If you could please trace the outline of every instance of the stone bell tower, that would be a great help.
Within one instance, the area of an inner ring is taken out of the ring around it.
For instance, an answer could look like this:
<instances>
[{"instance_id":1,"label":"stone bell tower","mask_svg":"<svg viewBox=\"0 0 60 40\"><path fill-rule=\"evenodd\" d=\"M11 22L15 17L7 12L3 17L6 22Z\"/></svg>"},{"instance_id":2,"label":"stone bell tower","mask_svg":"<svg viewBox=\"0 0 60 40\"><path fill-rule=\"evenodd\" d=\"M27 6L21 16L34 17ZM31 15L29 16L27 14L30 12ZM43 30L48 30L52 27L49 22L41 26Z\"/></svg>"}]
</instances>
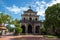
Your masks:
<instances>
[{"instance_id":1,"label":"stone bell tower","mask_svg":"<svg viewBox=\"0 0 60 40\"><path fill-rule=\"evenodd\" d=\"M35 13L31 8L30 6L29 8L26 12L25 10L23 15L22 13L22 20L34 21L39 21L39 14L38 16L36 11Z\"/></svg>"},{"instance_id":2,"label":"stone bell tower","mask_svg":"<svg viewBox=\"0 0 60 40\"><path fill-rule=\"evenodd\" d=\"M24 33L31 34L40 34L41 21L39 19L39 15L37 15L37 12L33 11L30 6L29 9L26 11L23 12L25 13L20 16L22 16L22 20L20 20L21 25L22 23L21 29L22 27L23 31L22 33L26 34Z\"/></svg>"}]
</instances>

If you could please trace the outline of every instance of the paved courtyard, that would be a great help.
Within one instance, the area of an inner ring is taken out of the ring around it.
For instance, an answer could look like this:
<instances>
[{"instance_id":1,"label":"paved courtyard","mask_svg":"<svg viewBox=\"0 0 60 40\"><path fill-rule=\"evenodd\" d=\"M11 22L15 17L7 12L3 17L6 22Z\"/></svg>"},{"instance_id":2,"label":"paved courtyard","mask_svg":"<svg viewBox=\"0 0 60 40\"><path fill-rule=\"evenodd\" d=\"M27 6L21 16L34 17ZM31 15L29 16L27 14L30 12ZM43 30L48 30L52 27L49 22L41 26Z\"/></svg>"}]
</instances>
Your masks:
<instances>
[{"instance_id":1,"label":"paved courtyard","mask_svg":"<svg viewBox=\"0 0 60 40\"><path fill-rule=\"evenodd\" d=\"M44 38L43 35L23 35L17 36L13 36L10 34L6 35L1 37L3 38L0 38L0 40L60 40L60 39L53 38L47 39L49 38Z\"/></svg>"},{"instance_id":2,"label":"paved courtyard","mask_svg":"<svg viewBox=\"0 0 60 40\"><path fill-rule=\"evenodd\" d=\"M41 36L39 35L21 35L19 36L4 36L1 38L0 39L1 40L60 40L60 39L51 38L51 39L44 38L41 34Z\"/></svg>"}]
</instances>

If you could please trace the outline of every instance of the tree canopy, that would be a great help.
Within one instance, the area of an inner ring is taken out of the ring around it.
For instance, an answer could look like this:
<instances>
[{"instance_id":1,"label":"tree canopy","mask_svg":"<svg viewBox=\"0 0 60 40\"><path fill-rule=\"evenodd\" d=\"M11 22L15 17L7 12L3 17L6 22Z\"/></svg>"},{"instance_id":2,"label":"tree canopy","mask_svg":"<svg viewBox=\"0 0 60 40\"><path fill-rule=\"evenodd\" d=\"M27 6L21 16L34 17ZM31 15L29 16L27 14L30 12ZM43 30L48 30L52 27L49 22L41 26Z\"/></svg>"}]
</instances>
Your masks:
<instances>
[{"instance_id":1,"label":"tree canopy","mask_svg":"<svg viewBox=\"0 0 60 40\"><path fill-rule=\"evenodd\" d=\"M11 18L11 16L3 13L4 12L0 13L0 24L4 23L5 24L10 22Z\"/></svg>"},{"instance_id":2,"label":"tree canopy","mask_svg":"<svg viewBox=\"0 0 60 40\"><path fill-rule=\"evenodd\" d=\"M55 4L47 8L45 12L46 15L45 16L44 27L47 29L51 28L50 29L52 28L53 31L58 31L55 29L58 29L59 31L60 25L60 3L56 3L58 4Z\"/></svg>"}]
</instances>

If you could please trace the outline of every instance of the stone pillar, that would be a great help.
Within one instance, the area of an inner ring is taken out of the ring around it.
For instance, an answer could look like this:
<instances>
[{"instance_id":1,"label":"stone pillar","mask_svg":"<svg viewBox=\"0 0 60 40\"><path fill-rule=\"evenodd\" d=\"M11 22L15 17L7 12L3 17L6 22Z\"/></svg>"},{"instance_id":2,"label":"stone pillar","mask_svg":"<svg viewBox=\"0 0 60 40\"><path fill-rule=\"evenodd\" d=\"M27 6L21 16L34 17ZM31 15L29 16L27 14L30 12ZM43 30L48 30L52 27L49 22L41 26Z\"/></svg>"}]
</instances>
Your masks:
<instances>
[{"instance_id":1,"label":"stone pillar","mask_svg":"<svg viewBox=\"0 0 60 40\"><path fill-rule=\"evenodd\" d=\"M35 25L34 27L34 35L35 33Z\"/></svg>"},{"instance_id":2,"label":"stone pillar","mask_svg":"<svg viewBox=\"0 0 60 40\"><path fill-rule=\"evenodd\" d=\"M25 34L29 33L28 32L28 27L29 26L25 25Z\"/></svg>"},{"instance_id":3,"label":"stone pillar","mask_svg":"<svg viewBox=\"0 0 60 40\"><path fill-rule=\"evenodd\" d=\"M3 31L5 30L2 30L2 34L3 36L5 32Z\"/></svg>"}]
</instances>

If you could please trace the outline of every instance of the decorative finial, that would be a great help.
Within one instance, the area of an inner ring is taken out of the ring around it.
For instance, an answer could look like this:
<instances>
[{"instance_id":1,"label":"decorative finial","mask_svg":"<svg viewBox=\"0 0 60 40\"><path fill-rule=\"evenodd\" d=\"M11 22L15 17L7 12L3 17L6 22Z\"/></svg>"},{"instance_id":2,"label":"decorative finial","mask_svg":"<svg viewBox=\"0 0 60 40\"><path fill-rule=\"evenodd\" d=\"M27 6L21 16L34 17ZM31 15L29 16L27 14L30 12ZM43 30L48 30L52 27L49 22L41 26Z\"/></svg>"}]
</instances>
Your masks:
<instances>
[{"instance_id":1,"label":"decorative finial","mask_svg":"<svg viewBox=\"0 0 60 40\"><path fill-rule=\"evenodd\" d=\"M29 9L31 9L31 6L29 6Z\"/></svg>"}]
</instances>

